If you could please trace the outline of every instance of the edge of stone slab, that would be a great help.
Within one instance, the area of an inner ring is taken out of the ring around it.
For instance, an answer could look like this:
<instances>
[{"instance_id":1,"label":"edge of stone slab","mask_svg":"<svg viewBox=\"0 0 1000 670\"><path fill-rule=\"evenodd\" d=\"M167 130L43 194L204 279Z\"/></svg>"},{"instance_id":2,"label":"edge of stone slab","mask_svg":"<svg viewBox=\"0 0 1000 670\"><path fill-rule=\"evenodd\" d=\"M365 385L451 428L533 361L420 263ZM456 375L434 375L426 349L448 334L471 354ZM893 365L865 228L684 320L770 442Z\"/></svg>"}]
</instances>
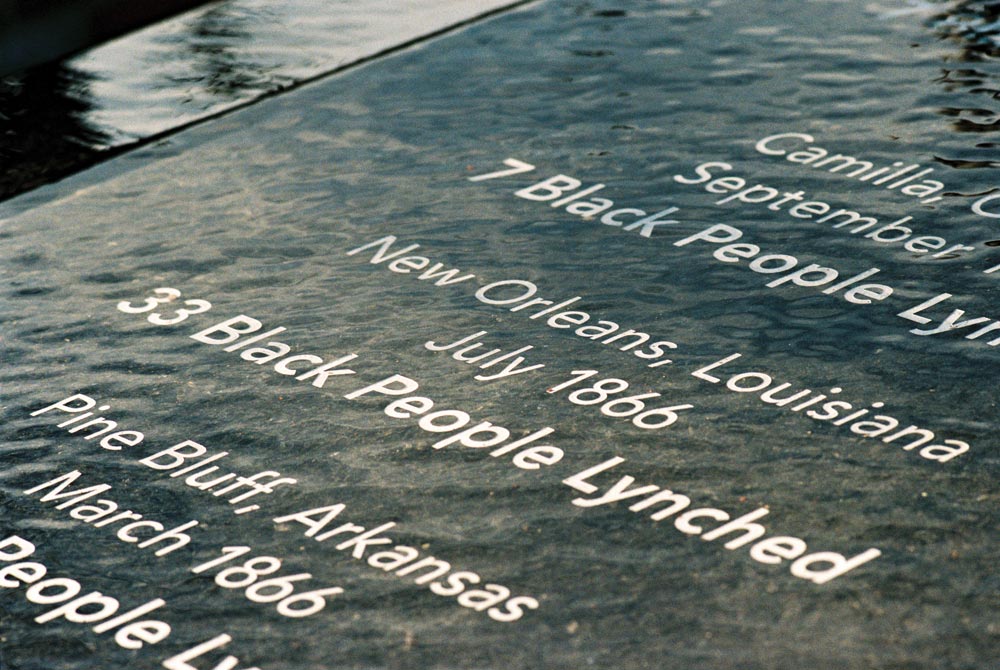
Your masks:
<instances>
[{"instance_id":1,"label":"edge of stone slab","mask_svg":"<svg viewBox=\"0 0 1000 670\"><path fill-rule=\"evenodd\" d=\"M249 109L272 98L278 97L315 83L344 74L354 69L412 48L424 45L437 39L497 16L524 8L543 0L515 0L376 52L341 64L321 73L303 79L278 90L266 92L250 100L238 102L228 107L108 151L106 156L98 156L95 161L55 181L35 187L0 202L0 226L6 220L53 202L66 199L90 189L100 184L169 157L178 155L187 148L209 140L217 134L210 129L213 122ZM188 132L196 129L204 131L195 138Z\"/></svg>"}]
</instances>

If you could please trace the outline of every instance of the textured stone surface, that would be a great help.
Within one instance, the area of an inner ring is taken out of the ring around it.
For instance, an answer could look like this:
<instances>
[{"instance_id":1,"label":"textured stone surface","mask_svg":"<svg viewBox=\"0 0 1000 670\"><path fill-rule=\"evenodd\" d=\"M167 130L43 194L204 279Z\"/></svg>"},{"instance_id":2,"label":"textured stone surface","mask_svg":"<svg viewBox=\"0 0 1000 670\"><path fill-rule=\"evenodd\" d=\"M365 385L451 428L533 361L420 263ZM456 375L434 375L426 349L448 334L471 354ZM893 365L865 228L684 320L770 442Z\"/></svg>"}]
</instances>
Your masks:
<instances>
[{"instance_id":1,"label":"textured stone surface","mask_svg":"<svg viewBox=\"0 0 1000 670\"><path fill-rule=\"evenodd\" d=\"M3 668L151 667L218 632L228 632L243 665L265 669L404 668L973 669L997 658L996 348L955 335L915 337L897 312L949 291L968 315L994 315L996 275L987 275L996 223L968 211L975 198L953 195L929 205L836 173L805 168L753 150L757 139L779 132L811 132L818 145L885 165L900 161L931 166L953 194L991 189L995 170L954 168L934 161L982 158L982 135L962 132L942 109L970 110L990 103L974 88L940 82L942 64L959 47L938 38L923 16L854 3L647 3L629 7L546 1L286 94L187 132L154 149L6 207L3 228L3 530L38 542L40 561L103 592L168 600L162 616L175 627L170 640L140 652L125 651L83 626L33 623L41 609L16 589L0 592ZM804 538L812 549L854 554L878 546L882 557L823 586L794 578L786 565L768 566L629 511L626 502L583 510L562 478L616 455L627 459L620 472L689 495L696 504L741 514L766 506L770 533ZM539 599L541 607L515 623L501 624L407 580L375 569L271 517L339 501L349 505L344 519L368 526L394 520L397 540ZM945 464L697 379L690 373L737 350L745 355L738 367L823 392L835 385L859 408L881 400L885 413L974 445L970 452ZM391 372L414 376L430 398L524 434L547 425L566 458L549 469L523 472L481 450L431 447L436 437L343 394ZM932 260L755 204L713 205L721 196L673 180L704 161L727 161L739 176L892 221L911 214L914 228L976 247L956 258ZM74 468L114 485L117 497L175 524L198 517L206 531L190 548L156 559L21 492L30 485ZM762 247L855 273L874 266L897 293L882 304L858 306L807 288L766 288L769 277L714 260L708 245L679 248L672 243L715 222L736 226ZM241 543L347 592L314 617L291 621L189 572L192 566ZM550 300L581 296L580 310L677 342L674 364L652 370L639 358L476 299L475 288L504 279L530 280ZM187 334L240 312L281 327L298 352L357 354L356 377L317 389L192 340ZM278 470L300 482L238 517L229 505L142 466L137 459L185 438L228 452L240 471ZM545 391L580 369L593 369L697 408L669 429L647 432ZM602 195L651 213L675 205L677 221L647 238L520 197L513 192L559 172L606 188ZM109 452L29 412L78 391L110 403L115 418L148 434L136 452ZM543 371L488 383L474 381L475 368L423 347L480 331L506 351L529 344ZM439 288L344 252L389 233L477 279ZM214 309L175 327L155 327L114 307L162 285L211 301ZM534 173L475 183L466 177L498 169L510 155L538 166Z\"/></svg>"}]
</instances>

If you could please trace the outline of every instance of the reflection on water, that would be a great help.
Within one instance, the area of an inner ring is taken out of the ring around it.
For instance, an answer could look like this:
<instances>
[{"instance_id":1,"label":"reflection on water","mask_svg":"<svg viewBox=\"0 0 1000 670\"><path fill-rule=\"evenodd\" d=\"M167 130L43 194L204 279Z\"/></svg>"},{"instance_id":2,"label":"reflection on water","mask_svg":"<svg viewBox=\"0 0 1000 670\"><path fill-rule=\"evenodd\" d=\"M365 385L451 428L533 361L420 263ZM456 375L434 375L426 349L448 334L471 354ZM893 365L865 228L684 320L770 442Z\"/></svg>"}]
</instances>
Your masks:
<instances>
[{"instance_id":1,"label":"reflection on water","mask_svg":"<svg viewBox=\"0 0 1000 670\"><path fill-rule=\"evenodd\" d=\"M958 132L979 133L1000 132L1000 78L996 66L1000 57L1000 3L971 0L965 0L954 4L931 19L930 24L939 36L959 46L959 52L953 59L962 63L961 67L945 67L939 81L946 90L981 95L981 107L946 107L939 110L943 115L953 118L952 128ZM994 143L978 143L977 148L990 149L995 148ZM998 167L995 162L982 167Z\"/></svg>"},{"instance_id":2,"label":"reflection on water","mask_svg":"<svg viewBox=\"0 0 1000 670\"><path fill-rule=\"evenodd\" d=\"M274 13L265 11L251 12L239 5L217 7L193 17L189 25L189 39L181 40L175 53L168 52L162 55L189 62L192 70L186 80L196 85L207 95L224 100L237 100L247 92L260 88L270 68L266 64L254 62L250 55L238 53L235 48L241 43L249 43L252 37L251 26L264 20L275 20ZM181 77L153 84L160 88L167 89L184 83L185 78Z\"/></svg>"},{"instance_id":3,"label":"reflection on water","mask_svg":"<svg viewBox=\"0 0 1000 670\"><path fill-rule=\"evenodd\" d=\"M91 161L96 154L95 148L107 143L108 136L90 122L88 115L92 108L89 99L91 76L62 62L0 79L0 166L0 199L59 178L75 170L79 164Z\"/></svg>"},{"instance_id":4,"label":"reflection on water","mask_svg":"<svg viewBox=\"0 0 1000 670\"><path fill-rule=\"evenodd\" d=\"M931 22L940 34L961 44L963 60L972 62L989 60L1000 56L1000 3L977 0L964 0L954 4L945 11L936 15Z\"/></svg>"},{"instance_id":5,"label":"reflection on water","mask_svg":"<svg viewBox=\"0 0 1000 670\"><path fill-rule=\"evenodd\" d=\"M93 74L91 121L109 136L108 142L115 146L170 129L289 87L488 11L510 4L512 0L288 0L278 3L268 0L231 0L189 13L97 48L74 60L73 65Z\"/></svg>"},{"instance_id":6,"label":"reflection on water","mask_svg":"<svg viewBox=\"0 0 1000 670\"><path fill-rule=\"evenodd\" d=\"M230 0L193 11L90 50L55 67L51 67L0 83L0 157L4 161L0 176L0 200L94 163L118 148L251 101L511 3L513 0L288 0L278 3L268 0Z\"/></svg>"},{"instance_id":7,"label":"reflection on water","mask_svg":"<svg viewBox=\"0 0 1000 670\"><path fill-rule=\"evenodd\" d=\"M220 4L184 16L118 42L108 44L80 59L79 66L94 74L98 81L93 89L95 109L91 116L93 123L105 129L112 143L123 143L154 134L197 118L291 85L297 79L279 75L281 68L290 65L296 59L294 35L287 14L251 0L242 0ZM323 69L332 67L332 61L322 61Z\"/></svg>"}]
</instances>

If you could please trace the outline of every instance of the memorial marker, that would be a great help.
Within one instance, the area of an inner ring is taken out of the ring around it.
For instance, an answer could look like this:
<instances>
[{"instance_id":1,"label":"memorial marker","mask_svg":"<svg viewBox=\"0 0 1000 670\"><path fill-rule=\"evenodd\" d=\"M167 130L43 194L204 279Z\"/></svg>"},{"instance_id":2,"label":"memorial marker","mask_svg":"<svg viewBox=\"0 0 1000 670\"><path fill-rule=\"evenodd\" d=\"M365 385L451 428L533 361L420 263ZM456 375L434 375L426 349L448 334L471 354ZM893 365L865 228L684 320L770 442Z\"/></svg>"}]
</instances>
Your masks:
<instances>
[{"instance_id":1,"label":"memorial marker","mask_svg":"<svg viewBox=\"0 0 1000 670\"><path fill-rule=\"evenodd\" d=\"M1000 656L997 617L997 343L992 169L954 168L986 151L936 108L976 109L993 104L975 89L945 90L937 81L954 48L928 31L929 18L863 3L653 3L620 7L540 1L185 131L182 152L165 146L117 173L113 164L52 188L52 202L3 211L3 453L0 549L0 667L297 670L320 668L910 668L921 670L987 668Z\"/></svg>"}]
</instances>

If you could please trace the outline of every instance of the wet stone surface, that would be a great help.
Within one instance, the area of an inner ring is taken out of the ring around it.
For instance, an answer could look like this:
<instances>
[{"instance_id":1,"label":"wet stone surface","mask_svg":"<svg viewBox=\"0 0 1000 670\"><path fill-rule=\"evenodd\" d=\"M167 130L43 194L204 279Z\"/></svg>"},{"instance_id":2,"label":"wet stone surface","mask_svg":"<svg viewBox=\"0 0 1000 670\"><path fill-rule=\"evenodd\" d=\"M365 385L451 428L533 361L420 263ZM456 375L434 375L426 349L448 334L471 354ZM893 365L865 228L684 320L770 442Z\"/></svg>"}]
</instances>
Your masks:
<instances>
[{"instance_id":1,"label":"wet stone surface","mask_svg":"<svg viewBox=\"0 0 1000 670\"><path fill-rule=\"evenodd\" d=\"M167 639L132 651L87 623L35 620L56 607L29 599L27 584L0 590L0 661L12 669L123 667L211 667L232 653L242 669L395 668L980 669L998 658L996 371L997 223L991 128L967 132L996 102L978 86L955 83L971 68L996 77L991 59L970 65L961 34L942 40L940 4L899 9L858 2L605 3L541 2L241 110L1 208L3 243L3 534L35 545L29 560L121 601L122 612L161 597L166 603L148 616L171 625ZM149 526L121 539L121 523L86 522L84 504L36 487L76 470L73 486L111 484L99 496L173 529L196 519L190 543L157 557ZM134 447L72 431L86 401L73 394L94 399L94 412L144 436ZM182 474L162 452L189 439L216 460ZM320 612L296 617L289 596L339 586ZM711 534L738 517L762 527L759 537ZM257 483L294 477L295 483L225 489L266 470ZM823 205L878 220L870 225L847 214L821 223ZM306 572L311 577L267 590L253 584ZM283 559L276 573L266 561L238 569L256 555ZM821 152L853 158L820 166Z\"/></svg>"},{"instance_id":2,"label":"wet stone surface","mask_svg":"<svg viewBox=\"0 0 1000 670\"><path fill-rule=\"evenodd\" d=\"M514 3L502 0L357 0L345 1L292 0L278 4L261 0L230 0L209 5L128 35L70 58L0 79L0 157L5 165L0 180L0 198L7 198L65 176L155 136L292 87L301 83Z\"/></svg>"}]
</instances>

